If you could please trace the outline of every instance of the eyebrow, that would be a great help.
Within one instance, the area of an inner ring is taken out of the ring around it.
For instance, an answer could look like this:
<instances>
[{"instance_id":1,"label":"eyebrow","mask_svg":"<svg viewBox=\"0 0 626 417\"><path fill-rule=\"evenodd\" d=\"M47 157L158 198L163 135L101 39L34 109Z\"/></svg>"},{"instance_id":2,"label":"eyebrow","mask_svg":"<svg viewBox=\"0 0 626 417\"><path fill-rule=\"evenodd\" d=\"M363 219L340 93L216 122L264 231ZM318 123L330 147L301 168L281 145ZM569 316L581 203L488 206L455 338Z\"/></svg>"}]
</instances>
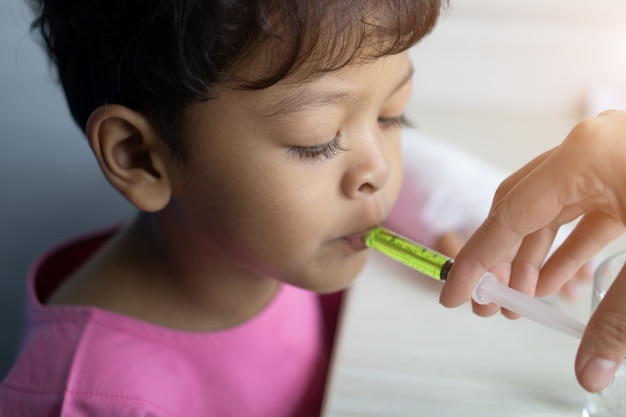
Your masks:
<instances>
[{"instance_id":1,"label":"eyebrow","mask_svg":"<svg viewBox=\"0 0 626 417\"><path fill-rule=\"evenodd\" d=\"M358 95L352 92L344 90L334 90L318 91L305 88L298 89L296 93L292 95L288 95L285 99L279 101L262 112L262 117L273 118L279 118L303 111L304 109L328 106L329 105L351 104L356 103L359 99ZM394 94L410 81L414 73L414 68L411 64L409 69L403 78L398 82L389 95L390 96Z\"/></svg>"}]
</instances>

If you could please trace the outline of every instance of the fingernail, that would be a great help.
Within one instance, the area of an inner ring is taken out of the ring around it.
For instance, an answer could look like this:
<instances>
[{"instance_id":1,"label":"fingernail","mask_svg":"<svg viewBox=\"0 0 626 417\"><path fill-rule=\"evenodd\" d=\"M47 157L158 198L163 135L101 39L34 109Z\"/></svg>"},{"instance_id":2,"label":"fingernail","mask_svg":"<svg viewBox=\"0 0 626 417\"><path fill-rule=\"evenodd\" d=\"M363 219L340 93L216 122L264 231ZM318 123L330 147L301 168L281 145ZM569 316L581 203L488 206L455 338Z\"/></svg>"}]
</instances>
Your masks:
<instances>
[{"instance_id":1,"label":"fingernail","mask_svg":"<svg viewBox=\"0 0 626 417\"><path fill-rule=\"evenodd\" d=\"M581 291L580 285L577 283L573 283L567 287L567 296L570 300L574 301L578 300L580 295Z\"/></svg>"},{"instance_id":2,"label":"fingernail","mask_svg":"<svg viewBox=\"0 0 626 417\"><path fill-rule=\"evenodd\" d=\"M594 357L589 360L584 367L581 376L581 384L586 387L589 391L594 392L600 391L610 383L616 371L617 365L615 362L604 358Z\"/></svg>"}]
</instances>

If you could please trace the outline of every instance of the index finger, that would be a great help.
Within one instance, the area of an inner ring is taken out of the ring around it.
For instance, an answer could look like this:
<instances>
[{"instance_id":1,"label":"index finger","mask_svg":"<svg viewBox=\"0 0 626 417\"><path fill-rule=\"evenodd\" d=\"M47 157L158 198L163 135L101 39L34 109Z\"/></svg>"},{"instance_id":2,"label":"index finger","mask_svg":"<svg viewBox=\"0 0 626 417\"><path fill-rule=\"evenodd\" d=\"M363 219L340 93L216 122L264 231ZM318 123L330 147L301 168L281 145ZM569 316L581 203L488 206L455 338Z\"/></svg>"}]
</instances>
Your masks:
<instances>
[{"instance_id":1,"label":"index finger","mask_svg":"<svg viewBox=\"0 0 626 417\"><path fill-rule=\"evenodd\" d=\"M514 248L519 245L525 236L551 223L561 212L565 201L569 201L576 192L570 188L571 181L563 176L566 170L559 169L559 160L553 161L554 153L543 160L495 203L488 218L477 230L458 254L440 296L440 303L447 307L456 307L469 299L475 286L486 271L509 256Z\"/></svg>"},{"instance_id":2,"label":"index finger","mask_svg":"<svg viewBox=\"0 0 626 417\"><path fill-rule=\"evenodd\" d=\"M624 360L626 353L626 305L623 301L623 295L626 291L626 268L623 267L590 319L584 332L576 359L576 375L582 387L592 392L597 392L604 388L610 381L613 375L619 366Z\"/></svg>"}]
</instances>

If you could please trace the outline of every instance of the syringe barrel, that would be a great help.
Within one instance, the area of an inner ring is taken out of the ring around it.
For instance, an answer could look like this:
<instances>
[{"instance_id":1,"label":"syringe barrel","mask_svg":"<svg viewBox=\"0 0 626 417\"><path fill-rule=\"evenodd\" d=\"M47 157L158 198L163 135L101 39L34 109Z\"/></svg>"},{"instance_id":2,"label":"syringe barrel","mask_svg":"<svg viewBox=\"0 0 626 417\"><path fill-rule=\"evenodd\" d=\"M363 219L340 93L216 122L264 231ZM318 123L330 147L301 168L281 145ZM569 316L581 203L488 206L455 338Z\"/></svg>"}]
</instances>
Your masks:
<instances>
[{"instance_id":1,"label":"syringe barrel","mask_svg":"<svg viewBox=\"0 0 626 417\"><path fill-rule=\"evenodd\" d=\"M481 279L477 285L471 298L479 304L486 304L491 302L536 322L581 339L585 326L576 320L560 312L554 308L534 298L513 289L498 282L496 276L488 272Z\"/></svg>"},{"instance_id":2,"label":"syringe barrel","mask_svg":"<svg viewBox=\"0 0 626 417\"><path fill-rule=\"evenodd\" d=\"M430 277L440 281L445 281L449 270L453 262L452 259L431 249L410 240L388 230L383 227L377 227L369 232L365 238L365 242L368 247L375 249L392 258Z\"/></svg>"}]
</instances>

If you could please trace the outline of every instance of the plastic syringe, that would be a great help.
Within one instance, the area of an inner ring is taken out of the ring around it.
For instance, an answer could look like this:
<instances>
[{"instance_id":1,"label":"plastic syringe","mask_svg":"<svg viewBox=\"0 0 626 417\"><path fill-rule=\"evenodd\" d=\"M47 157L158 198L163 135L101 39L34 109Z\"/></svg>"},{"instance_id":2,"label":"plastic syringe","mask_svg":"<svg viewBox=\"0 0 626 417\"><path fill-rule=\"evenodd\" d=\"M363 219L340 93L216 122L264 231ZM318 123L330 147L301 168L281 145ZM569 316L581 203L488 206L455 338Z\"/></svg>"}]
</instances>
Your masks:
<instances>
[{"instance_id":1,"label":"plastic syringe","mask_svg":"<svg viewBox=\"0 0 626 417\"><path fill-rule=\"evenodd\" d=\"M477 284L471 298L479 304L493 303L543 325L581 339L585 327L582 323L564 314L552 307L532 297L526 295L498 282L496 277L488 271ZM369 247L432 278L444 282L453 263L453 259L401 236L383 227L378 227L365 234L365 244Z\"/></svg>"}]
</instances>

